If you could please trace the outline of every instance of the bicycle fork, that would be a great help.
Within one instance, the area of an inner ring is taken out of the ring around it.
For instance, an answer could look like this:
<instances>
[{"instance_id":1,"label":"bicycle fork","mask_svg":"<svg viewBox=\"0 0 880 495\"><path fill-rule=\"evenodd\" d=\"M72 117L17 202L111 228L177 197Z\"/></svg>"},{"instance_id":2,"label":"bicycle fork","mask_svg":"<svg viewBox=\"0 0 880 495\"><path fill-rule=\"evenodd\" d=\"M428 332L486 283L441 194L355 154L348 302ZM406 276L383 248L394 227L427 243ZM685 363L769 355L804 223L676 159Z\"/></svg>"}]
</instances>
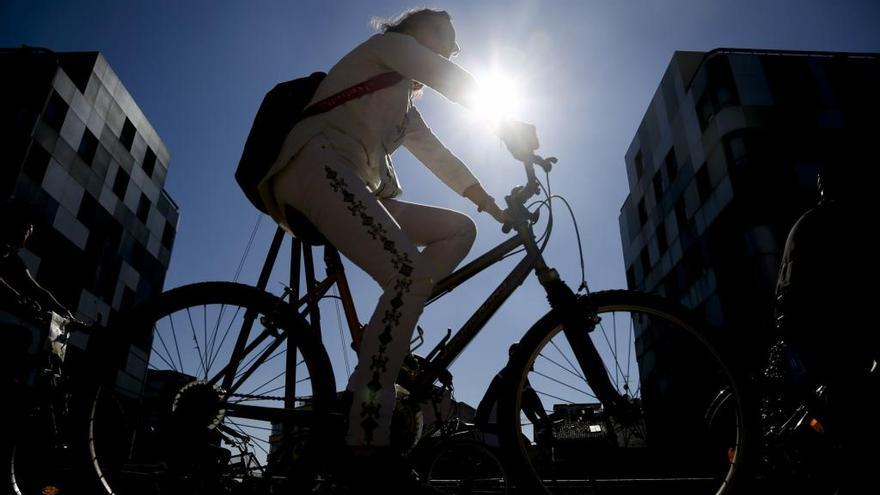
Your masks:
<instances>
[{"instance_id":1,"label":"bicycle fork","mask_svg":"<svg viewBox=\"0 0 880 495\"><path fill-rule=\"evenodd\" d=\"M616 415L625 411L628 402L614 387L601 358L590 336L600 319L593 308L584 303L559 276L555 269L547 267L538 273L539 280L546 290L548 300L552 308L562 315L561 320L564 335L575 356L587 383L592 389L596 397L611 414Z\"/></svg>"}]
</instances>

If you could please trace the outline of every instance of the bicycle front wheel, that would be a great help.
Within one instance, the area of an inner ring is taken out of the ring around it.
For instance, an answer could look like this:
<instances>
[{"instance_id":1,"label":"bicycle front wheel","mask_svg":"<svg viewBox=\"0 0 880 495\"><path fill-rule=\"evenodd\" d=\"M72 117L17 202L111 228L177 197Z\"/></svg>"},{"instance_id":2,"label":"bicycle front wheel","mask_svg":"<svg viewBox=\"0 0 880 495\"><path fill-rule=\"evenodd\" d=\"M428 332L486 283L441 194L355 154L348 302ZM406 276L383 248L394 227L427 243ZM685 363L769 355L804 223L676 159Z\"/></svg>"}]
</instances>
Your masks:
<instances>
[{"instance_id":1,"label":"bicycle front wheel","mask_svg":"<svg viewBox=\"0 0 880 495\"><path fill-rule=\"evenodd\" d=\"M527 332L508 364L499 411L502 442L510 456L511 470L527 493L582 493L590 490L629 493L727 494L743 464L745 449L745 408L738 378L713 341L717 338L688 311L657 296L629 291L608 291L591 294L587 300L600 320L592 330L567 331L557 312L550 312ZM616 393L615 403L608 403L608 393L597 393L595 374L603 370ZM573 349L585 348L571 343L578 339L588 339L597 352L579 356ZM598 356L602 365L584 365Z\"/></svg>"},{"instance_id":2,"label":"bicycle front wheel","mask_svg":"<svg viewBox=\"0 0 880 495\"><path fill-rule=\"evenodd\" d=\"M129 315L114 331L123 334L126 365L113 384L103 386L94 400L89 425L89 446L94 467L107 494L224 493L279 493L301 483L312 484L316 441L326 424L324 420L335 397L335 384L329 360L318 338L288 304L273 295L245 285L211 281L172 289Z\"/></svg>"}]
</instances>

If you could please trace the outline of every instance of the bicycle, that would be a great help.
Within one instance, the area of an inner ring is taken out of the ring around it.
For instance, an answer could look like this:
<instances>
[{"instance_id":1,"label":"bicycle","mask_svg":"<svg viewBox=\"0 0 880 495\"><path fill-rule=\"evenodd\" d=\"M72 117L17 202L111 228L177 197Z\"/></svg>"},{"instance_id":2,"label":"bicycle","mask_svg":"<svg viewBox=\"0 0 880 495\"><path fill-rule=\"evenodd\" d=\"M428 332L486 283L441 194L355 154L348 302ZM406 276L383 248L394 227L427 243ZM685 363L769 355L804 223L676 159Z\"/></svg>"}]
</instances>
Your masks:
<instances>
[{"instance_id":1,"label":"bicycle","mask_svg":"<svg viewBox=\"0 0 880 495\"><path fill-rule=\"evenodd\" d=\"M880 438L874 420L880 388L880 347L873 330L861 314L841 316L831 310L843 300L855 307L865 306L872 295L868 290L862 296L839 290L857 285L857 263L845 257L854 239L839 234L852 231L854 212L851 198L829 194L822 173L817 183L821 199L794 223L789 231L777 279L775 307L775 334L763 366L750 385L760 395L761 461L759 476L763 484L775 491L784 489L807 494L831 494L860 493L868 482L871 470L880 460L871 448Z\"/></svg>"},{"instance_id":2,"label":"bicycle","mask_svg":"<svg viewBox=\"0 0 880 495\"><path fill-rule=\"evenodd\" d=\"M744 395L736 372L716 344L720 338L687 310L653 295L621 290L590 293L585 280L575 293L542 258L553 224L552 199L565 200L549 191L549 173L556 159L535 156L523 162L527 181L505 197L514 235L435 284L429 305L508 255L525 255L455 334L447 334L426 357L412 356L398 380L400 395L391 435L405 451L419 439L419 405L430 401L449 374L447 369L533 270L546 292L551 310L528 330L508 363L498 403L498 429L507 472L513 474L515 485L526 493L554 493L623 484L631 488L660 486L690 493L728 493L740 476L750 448ZM333 464L346 414L338 399L332 366L320 339L320 299L330 297L341 300L355 350L362 332L338 253L308 222L291 212L295 233L290 285L280 297L263 291L272 266L268 259L256 288L229 282L207 282L175 288L131 313L122 326L131 343L127 367L120 372L116 387L105 388L94 398L90 424L90 446L94 465L107 493L248 493L333 487ZM541 415L536 425L521 411L534 409L536 396L560 402ZM327 277L317 281L311 249L323 245ZM543 208L548 210L547 230L539 238L533 230ZM304 263L306 294L299 294L300 257ZM282 235L279 228L268 257L274 262ZM547 187L536 177L536 166L546 173ZM541 191L545 199L526 203ZM713 407L722 393L724 408ZM335 285L340 295L328 295Z\"/></svg>"},{"instance_id":3,"label":"bicycle","mask_svg":"<svg viewBox=\"0 0 880 495\"><path fill-rule=\"evenodd\" d=\"M14 365L6 367L3 379L12 400L6 410L6 416L14 426L3 440L4 479L8 492L17 495L50 495L67 492L88 491L93 478L81 474L89 472L84 461L85 436L79 436L84 423L80 399L89 395L88 389L99 374L80 366L71 370L67 358L72 334L92 335L95 327L70 317L40 309L38 304L25 299L2 313L3 331L15 333L29 344L25 348L15 345L18 356L4 355L6 359L14 360ZM77 357L82 358L81 350L73 346L73 354L80 353Z\"/></svg>"}]
</instances>

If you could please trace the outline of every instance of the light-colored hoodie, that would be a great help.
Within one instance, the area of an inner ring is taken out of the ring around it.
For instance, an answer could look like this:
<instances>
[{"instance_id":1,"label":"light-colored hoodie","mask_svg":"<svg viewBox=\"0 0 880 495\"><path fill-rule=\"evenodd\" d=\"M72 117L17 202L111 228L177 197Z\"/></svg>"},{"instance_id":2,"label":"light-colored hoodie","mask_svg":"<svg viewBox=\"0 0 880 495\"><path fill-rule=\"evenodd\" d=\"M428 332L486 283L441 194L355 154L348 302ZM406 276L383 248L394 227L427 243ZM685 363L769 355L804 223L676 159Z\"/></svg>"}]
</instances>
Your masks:
<instances>
[{"instance_id":1,"label":"light-colored hoodie","mask_svg":"<svg viewBox=\"0 0 880 495\"><path fill-rule=\"evenodd\" d=\"M327 112L302 120L289 133L275 162L258 186L259 193L272 218L289 231L283 212L283 202L273 194L272 177L285 167L310 139L319 133L325 133L341 157L350 163L371 192L379 194L383 186L383 171L390 154L403 145L450 188L459 194L478 181L465 164L444 146L425 123L412 101L412 81L417 81L436 90L452 101L464 104L478 84L468 72L422 45L412 36L396 33L375 34L343 57L326 75L310 104L383 73L393 71L405 76L401 82L345 103Z\"/></svg>"}]
</instances>

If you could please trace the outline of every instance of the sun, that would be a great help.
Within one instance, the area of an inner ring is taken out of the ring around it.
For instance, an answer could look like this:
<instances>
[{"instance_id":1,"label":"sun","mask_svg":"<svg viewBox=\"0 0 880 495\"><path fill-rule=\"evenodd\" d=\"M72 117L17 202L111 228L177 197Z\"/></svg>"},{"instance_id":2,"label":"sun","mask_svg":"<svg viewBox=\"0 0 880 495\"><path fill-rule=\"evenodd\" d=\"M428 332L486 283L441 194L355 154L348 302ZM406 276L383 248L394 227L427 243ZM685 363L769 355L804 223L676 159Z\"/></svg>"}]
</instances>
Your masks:
<instances>
[{"instance_id":1,"label":"sun","mask_svg":"<svg viewBox=\"0 0 880 495\"><path fill-rule=\"evenodd\" d=\"M496 70L477 77L480 87L479 91L473 96L473 109L477 117L481 120L487 120L489 124L496 125L501 121L517 115L520 109L523 98L521 91L516 79L505 73Z\"/></svg>"}]
</instances>

